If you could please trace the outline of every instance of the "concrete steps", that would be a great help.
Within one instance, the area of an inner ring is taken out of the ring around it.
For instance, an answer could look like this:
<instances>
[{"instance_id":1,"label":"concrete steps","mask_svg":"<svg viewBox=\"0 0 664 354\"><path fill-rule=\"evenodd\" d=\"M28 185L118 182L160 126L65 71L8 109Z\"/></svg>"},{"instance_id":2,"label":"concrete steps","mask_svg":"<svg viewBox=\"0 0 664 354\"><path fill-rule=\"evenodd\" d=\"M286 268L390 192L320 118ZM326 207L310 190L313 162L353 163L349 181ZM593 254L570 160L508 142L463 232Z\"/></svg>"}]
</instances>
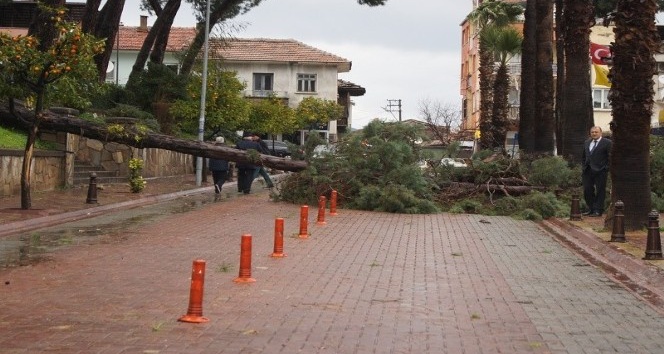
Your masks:
<instances>
[{"instance_id":1,"label":"concrete steps","mask_svg":"<svg viewBox=\"0 0 664 354\"><path fill-rule=\"evenodd\" d=\"M106 171L100 166L93 166L88 163L80 161L75 161L74 166L74 185L89 184L90 180L90 173L95 172L97 177L96 182L97 184L104 183L128 183L128 176L119 176L117 171Z\"/></svg>"}]
</instances>

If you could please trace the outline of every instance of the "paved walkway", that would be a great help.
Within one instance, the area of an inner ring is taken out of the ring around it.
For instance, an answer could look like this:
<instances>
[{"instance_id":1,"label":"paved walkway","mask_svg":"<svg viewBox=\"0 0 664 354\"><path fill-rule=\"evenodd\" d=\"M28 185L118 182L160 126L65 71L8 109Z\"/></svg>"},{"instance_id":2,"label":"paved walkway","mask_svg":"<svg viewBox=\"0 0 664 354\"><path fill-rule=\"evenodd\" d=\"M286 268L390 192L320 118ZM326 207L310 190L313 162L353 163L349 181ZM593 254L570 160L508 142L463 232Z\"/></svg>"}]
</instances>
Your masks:
<instances>
[{"instance_id":1,"label":"paved walkway","mask_svg":"<svg viewBox=\"0 0 664 354\"><path fill-rule=\"evenodd\" d=\"M309 210L309 239L298 238L300 206L269 201L266 192L221 201L180 199L126 211L124 216L105 215L26 233L18 238L39 244L40 235L59 234L59 248L29 266L0 269L0 353L657 353L663 352L664 317L659 308L611 278L601 269L581 259L535 223L508 218L471 215L403 215L343 210L336 216L326 216L327 225L316 225L316 209ZM202 325L177 322L188 310L192 261L200 258L206 261L203 313L210 321ZM232 281L238 276L240 239L245 232L253 235L252 274L256 283L239 284ZM268 257L273 250L274 218L285 218L285 259ZM96 242L86 241L80 234L94 233ZM164 210L179 209L192 211L167 215ZM126 221L148 215L146 222ZM75 232L73 236L62 237L63 232Z\"/></svg>"}]
</instances>

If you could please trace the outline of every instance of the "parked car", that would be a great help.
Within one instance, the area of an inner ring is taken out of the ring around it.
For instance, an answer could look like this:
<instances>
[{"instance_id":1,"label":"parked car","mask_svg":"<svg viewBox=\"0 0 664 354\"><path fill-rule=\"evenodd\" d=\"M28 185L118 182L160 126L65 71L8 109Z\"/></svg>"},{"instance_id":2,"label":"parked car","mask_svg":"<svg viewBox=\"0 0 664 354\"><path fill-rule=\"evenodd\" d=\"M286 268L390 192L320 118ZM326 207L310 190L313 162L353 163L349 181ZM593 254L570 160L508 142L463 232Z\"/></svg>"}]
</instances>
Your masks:
<instances>
[{"instance_id":1,"label":"parked car","mask_svg":"<svg viewBox=\"0 0 664 354\"><path fill-rule=\"evenodd\" d=\"M264 140L267 145L269 149L271 154L274 156L282 157L286 157L291 155L287 142L272 140Z\"/></svg>"},{"instance_id":2,"label":"parked car","mask_svg":"<svg viewBox=\"0 0 664 354\"><path fill-rule=\"evenodd\" d=\"M441 162L441 165L454 167L463 168L467 167L467 163L463 159L459 158L442 158L440 162Z\"/></svg>"}]
</instances>

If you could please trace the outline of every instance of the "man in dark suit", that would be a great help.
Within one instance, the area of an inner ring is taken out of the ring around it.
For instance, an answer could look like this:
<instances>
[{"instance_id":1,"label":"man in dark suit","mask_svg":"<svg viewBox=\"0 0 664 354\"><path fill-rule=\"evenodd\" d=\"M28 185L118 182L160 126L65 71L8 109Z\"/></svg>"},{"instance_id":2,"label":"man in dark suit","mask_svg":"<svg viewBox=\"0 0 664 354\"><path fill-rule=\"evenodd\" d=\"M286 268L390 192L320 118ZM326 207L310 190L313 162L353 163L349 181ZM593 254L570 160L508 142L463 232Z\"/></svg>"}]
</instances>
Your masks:
<instances>
[{"instance_id":1,"label":"man in dark suit","mask_svg":"<svg viewBox=\"0 0 664 354\"><path fill-rule=\"evenodd\" d=\"M241 162L243 163L236 163L238 170L238 180L237 184L239 193L250 194L252 184L254 179L254 173L256 169L261 167L251 163ZM236 149L247 150L255 150L262 154L269 154L269 151L265 150L258 142L254 140L254 134L250 132L246 131L243 134L243 139L236 144Z\"/></svg>"},{"instance_id":2,"label":"man in dark suit","mask_svg":"<svg viewBox=\"0 0 664 354\"><path fill-rule=\"evenodd\" d=\"M584 142L582 173L582 180L584 195L584 199L588 210L582 214L595 217L601 216L604 210L606 184L609 167L609 157L612 144L610 139L602 137L602 131L600 127L595 126L590 129L590 138Z\"/></svg>"}]
</instances>

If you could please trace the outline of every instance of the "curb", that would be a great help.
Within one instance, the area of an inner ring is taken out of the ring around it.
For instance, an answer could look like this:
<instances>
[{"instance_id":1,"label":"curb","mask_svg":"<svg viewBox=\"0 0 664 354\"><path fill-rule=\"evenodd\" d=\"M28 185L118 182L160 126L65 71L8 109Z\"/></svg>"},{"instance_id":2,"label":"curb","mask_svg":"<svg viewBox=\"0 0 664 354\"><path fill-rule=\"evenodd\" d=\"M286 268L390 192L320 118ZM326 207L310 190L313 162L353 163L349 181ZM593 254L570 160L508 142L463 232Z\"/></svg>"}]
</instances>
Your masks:
<instances>
[{"instance_id":1,"label":"curb","mask_svg":"<svg viewBox=\"0 0 664 354\"><path fill-rule=\"evenodd\" d=\"M593 234L564 221L559 219L550 219L541 222L540 226L566 247L593 265L603 270L610 278L628 289L651 306L664 316L664 271L660 268L646 262L621 249L615 244L604 241Z\"/></svg>"},{"instance_id":2,"label":"curb","mask_svg":"<svg viewBox=\"0 0 664 354\"><path fill-rule=\"evenodd\" d=\"M108 211L116 210L122 208L133 208L137 207L174 199L184 196L201 194L205 192L209 192L212 187L207 186L199 188L171 193L167 194L155 195L133 200L96 207L89 208L68 212L20 221L13 222L0 225L0 237L6 236L17 233L24 232L55 225L79 220L96 216Z\"/></svg>"}]
</instances>

